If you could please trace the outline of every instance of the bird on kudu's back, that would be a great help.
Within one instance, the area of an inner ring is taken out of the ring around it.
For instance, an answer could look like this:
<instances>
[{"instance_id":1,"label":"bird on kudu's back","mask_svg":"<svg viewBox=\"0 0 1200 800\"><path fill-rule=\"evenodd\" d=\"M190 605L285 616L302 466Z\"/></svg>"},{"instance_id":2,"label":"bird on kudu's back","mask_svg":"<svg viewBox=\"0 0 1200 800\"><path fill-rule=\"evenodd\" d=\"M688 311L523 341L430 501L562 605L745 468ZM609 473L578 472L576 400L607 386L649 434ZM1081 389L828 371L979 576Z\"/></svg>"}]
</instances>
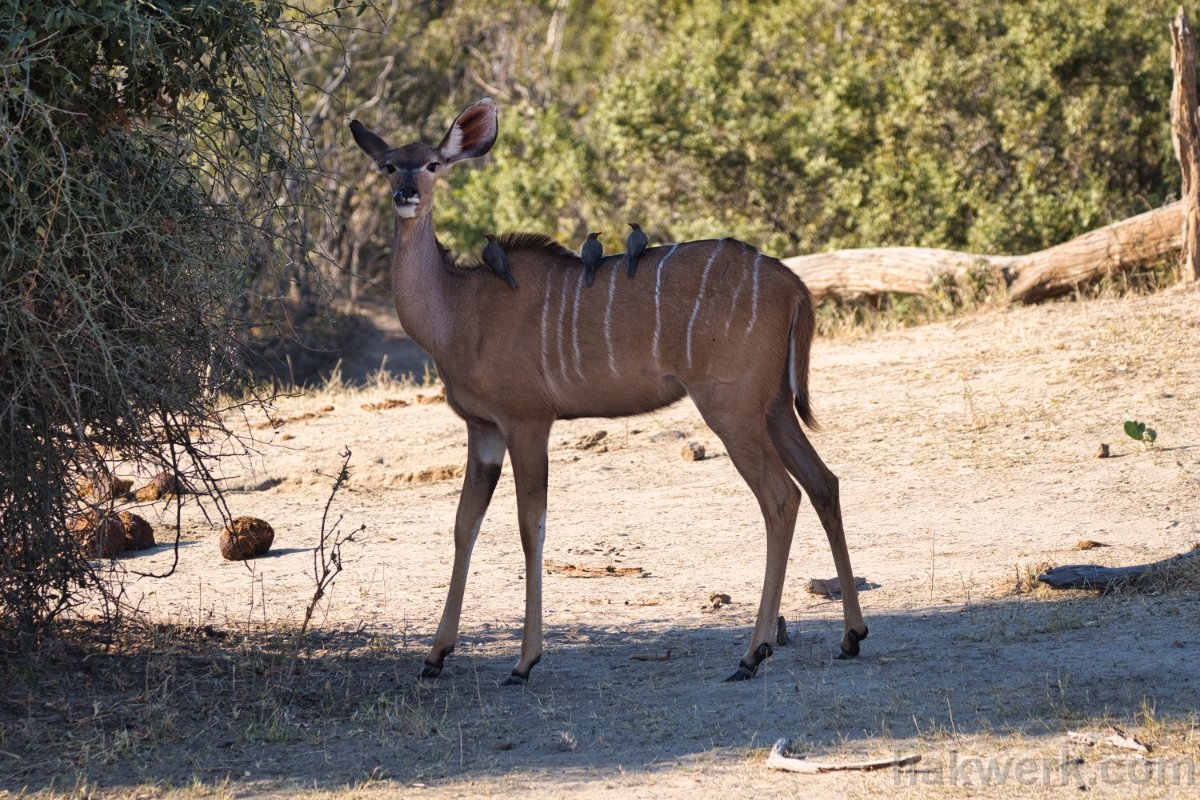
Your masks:
<instances>
[{"instance_id":1,"label":"bird on kudu's back","mask_svg":"<svg viewBox=\"0 0 1200 800\"><path fill-rule=\"evenodd\" d=\"M483 249L481 256L484 263L493 273L502 278L514 289L518 289L518 284L510 272L506 256L504 251L493 234L483 234L488 243Z\"/></svg>"},{"instance_id":2,"label":"bird on kudu's back","mask_svg":"<svg viewBox=\"0 0 1200 800\"><path fill-rule=\"evenodd\" d=\"M627 276L631 279L635 275L640 255L644 252L648 244L648 239L638 223L628 223L632 230L626 239L626 252L628 265Z\"/></svg>"},{"instance_id":3,"label":"bird on kudu's back","mask_svg":"<svg viewBox=\"0 0 1200 800\"><path fill-rule=\"evenodd\" d=\"M590 232L581 250L580 256L586 271L586 283L589 288L592 284L595 270L603 255L603 245L596 239L602 232Z\"/></svg>"}]
</instances>

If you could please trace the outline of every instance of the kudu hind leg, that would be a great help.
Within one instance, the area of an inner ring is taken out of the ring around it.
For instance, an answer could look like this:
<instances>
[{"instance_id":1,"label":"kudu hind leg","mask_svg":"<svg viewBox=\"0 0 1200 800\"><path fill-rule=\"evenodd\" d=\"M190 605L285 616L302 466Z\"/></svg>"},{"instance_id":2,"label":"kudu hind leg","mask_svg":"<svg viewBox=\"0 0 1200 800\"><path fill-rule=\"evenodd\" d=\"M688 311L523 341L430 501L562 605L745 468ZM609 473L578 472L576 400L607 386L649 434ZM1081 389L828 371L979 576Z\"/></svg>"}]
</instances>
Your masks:
<instances>
[{"instance_id":1,"label":"kudu hind leg","mask_svg":"<svg viewBox=\"0 0 1200 800\"><path fill-rule=\"evenodd\" d=\"M436 678L442 670L446 656L453 652L456 643L471 554L483 520L501 473L505 452L505 444L498 427L477 423L468 423L468 462L455 522L454 543L455 549L454 560L447 598L442 617L430 651L419 674L419 678Z\"/></svg>"},{"instance_id":2,"label":"kudu hind leg","mask_svg":"<svg viewBox=\"0 0 1200 800\"><path fill-rule=\"evenodd\" d=\"M751 641L736 671L727 681L745 680L753 677L760 663L772 654L778 616L789 557L801 497L767 438L764 430L751 441L730 441L727 446L731 459L757 497L766 527L766 559L761 598Z\"/></svg>"},{"instance_id":3,"label":"kudu hind leg","mask_svg":"<svg viewBox=\"0 0 1200 800\"><path fill-rule=\"evenodd\" d=\"M551 423L524 426L506 433L514 475L517 496L519 528L525 560L526 605L520 659L509 678L502 685L523 685L528 681L532 668L540 661L542 653L542 596L543 552L546 518L548 478L548 441Z\"/></svg>"},{"instance_id":4,"label":"kudu hind leg","mask_svg":"<svg viewBox=\"0 0 1200 800\"><path fill-rule=\"evenodd\" d=\"M778 452L787 468L808 495L827 535L841 588L844 617L844 631L839 658L852 658L860 654L859 642L868 637L868 629L863 620L846 541L840 505L839 480L823 462L802 430L793 410L789 398L773 403L768 419L770 434Z\"/></svg>"},{"instance_id":5,"label":"kudu hind leg","mask_svg":"<svg viewBox=\"0 0 1200 800\"><path fill-rule=\"evenodd\" d=\"M718 413L705 413L706 407L718 409L720 404L693 396L706 422L721 439L733 463L756 496L765 522L767 537L767 550L764 580L758 613L749 647L740 662L738 669L727 681L740 681L753 677L760 663L771 654L796 519L801 497L771 442L762 419L731 418Z\"/></svg>"}]
</instances>

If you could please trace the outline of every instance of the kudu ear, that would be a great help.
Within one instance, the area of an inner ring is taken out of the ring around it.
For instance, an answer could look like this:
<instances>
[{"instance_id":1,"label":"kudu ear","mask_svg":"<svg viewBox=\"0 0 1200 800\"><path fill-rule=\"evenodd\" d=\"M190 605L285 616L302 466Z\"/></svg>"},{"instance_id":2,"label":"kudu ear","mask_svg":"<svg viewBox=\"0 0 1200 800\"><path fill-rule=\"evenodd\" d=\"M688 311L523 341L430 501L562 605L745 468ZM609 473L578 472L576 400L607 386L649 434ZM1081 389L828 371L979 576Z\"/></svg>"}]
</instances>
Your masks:
<instances>
[{"instance_id":1,"label":"kudu ear","mask_svg":"<svg viewBox=\"0 0 1200 800\"><path fill-rule=\"evenodd\" d=\"M459 160L478 157L488 153L497 138L498 119L496 106L490 98L484 98L471 106L458 116L438 147L443 163L449 165Z\"/></svg>"},{"instance_id":2,"label":"kudu ear","mask_svg":"<svg viewBox=\"0 0 1200 800\"><path fill-rule=\"evenodd\" d=\"M369 130L355 119L350 124L350 130L358 146L373 160L378 161L387 151L391 149L383 139Z\"/></svg>"}]
</instances>

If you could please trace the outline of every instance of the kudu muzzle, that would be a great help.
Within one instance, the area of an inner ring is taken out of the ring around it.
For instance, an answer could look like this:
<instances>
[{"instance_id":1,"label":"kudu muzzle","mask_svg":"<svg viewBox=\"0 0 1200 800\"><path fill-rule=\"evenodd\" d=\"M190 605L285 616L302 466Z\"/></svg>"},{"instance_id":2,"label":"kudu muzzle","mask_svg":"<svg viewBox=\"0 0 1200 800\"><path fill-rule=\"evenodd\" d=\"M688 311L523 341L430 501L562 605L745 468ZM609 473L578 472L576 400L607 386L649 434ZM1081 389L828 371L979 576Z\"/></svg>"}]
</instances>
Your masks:
<instances>
[{"instance_id":1,"label":"kudu muzzle","mask_svg":"<svg viewBox=\"0 0 1200 800\"><path fill-rule=\"evenodd\" d=\"M415 216L416 207L419 202L419 191L415 177L411 172L405 170L400 188L393 193L393 203L399 215L406 218Z\"/></svg>"}]
</instances>

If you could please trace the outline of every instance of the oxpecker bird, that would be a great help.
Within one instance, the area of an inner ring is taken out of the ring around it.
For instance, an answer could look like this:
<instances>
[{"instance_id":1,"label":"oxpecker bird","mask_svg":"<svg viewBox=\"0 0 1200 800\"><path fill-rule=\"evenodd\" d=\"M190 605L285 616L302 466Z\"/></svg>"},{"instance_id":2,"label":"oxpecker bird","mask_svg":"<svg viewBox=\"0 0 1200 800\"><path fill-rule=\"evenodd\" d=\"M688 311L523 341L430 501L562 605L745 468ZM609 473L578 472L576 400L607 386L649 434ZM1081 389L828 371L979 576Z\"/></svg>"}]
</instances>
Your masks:
<instances>
[{"instance_id":1,"label":"oxpecker bird","mask_svg":"<svg viewBox=\"0 0 1200 800\"><path fill-rule=\"evenodd\" d=\"M626 241L626 251L628 266L627 275L630 279L635 275L639 258L648 245L648 239L638 223L628 223L632 230Z\"/></svg>"},{"instance_id":2,"label":"oxpecker bird","mask_svg":"<svg viewBox=\"0 0 1200 800\"><path fill-rule=\"evenodd\" d=\"M595 270L603 254L603 247L597 238L602 232L590 232L581 250L581 259L586 271L586 281L588 288L592 285Z\"/></svg>"},{"instance_id":3,"label":"oxpecker bird","mask_svg":"<svg viewBox=\"0 0 1200 800\"><path fill-rule=\"evenodd\" d=\"M496 275L501 277L514 289L518 288L517 282L510 272L505 253L493 234L483 234L488 241L482 252L482 260Z\"/></svg>"}]
</instances>

